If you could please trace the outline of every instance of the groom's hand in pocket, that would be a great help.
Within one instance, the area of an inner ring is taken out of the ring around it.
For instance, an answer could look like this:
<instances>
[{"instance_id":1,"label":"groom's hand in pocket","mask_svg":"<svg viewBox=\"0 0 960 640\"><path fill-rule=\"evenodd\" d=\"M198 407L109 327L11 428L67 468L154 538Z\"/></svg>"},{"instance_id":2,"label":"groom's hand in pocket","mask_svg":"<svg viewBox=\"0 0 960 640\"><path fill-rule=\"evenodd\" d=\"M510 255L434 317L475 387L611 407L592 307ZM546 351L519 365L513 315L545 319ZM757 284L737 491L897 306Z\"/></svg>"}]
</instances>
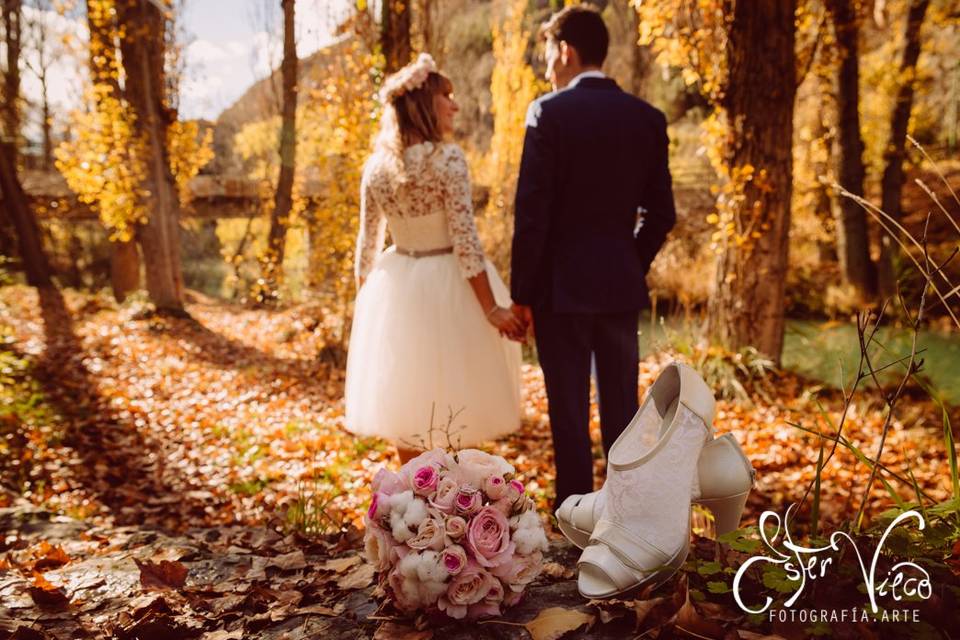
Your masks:
<instances>
[{"instance_id":1,"label":"groom's hand in pocket","mask_svg":"<svg viewBox=\"0 0 960 640\"><path fill-rule=\"evenodd\" d=\"M535 336L532 312L529 306L513 304L511 308L514 314L523 324L525 332L529 332L530 336Z\"/></svg>"}]
</instances>

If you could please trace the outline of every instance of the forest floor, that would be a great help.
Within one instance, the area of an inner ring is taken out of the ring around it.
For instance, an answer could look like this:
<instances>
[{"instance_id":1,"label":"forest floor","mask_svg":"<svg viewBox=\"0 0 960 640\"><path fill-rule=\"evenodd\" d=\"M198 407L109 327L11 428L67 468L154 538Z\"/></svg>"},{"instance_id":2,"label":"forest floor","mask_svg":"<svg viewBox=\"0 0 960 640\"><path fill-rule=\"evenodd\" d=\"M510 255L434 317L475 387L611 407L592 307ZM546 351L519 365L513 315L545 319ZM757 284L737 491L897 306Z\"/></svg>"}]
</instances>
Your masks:
<instances>
[{"instance_id":1,"label":"forest floor","mask_svg":"<svg viewBox=\"0 0 960 640\"><path fill-rule=\"evenodd\" d=\"M587 626L577 637L601 638L682 623L711 637L744 622L736 608L706 600L696 574L682 573L662 596L605 608L576 594L573 548L552 530L548 569L529 590L526 600L497 623L423 628L423 621L399 621L379 605L375 575L359 554L370 479L380 466L395 464L389 447L375 439L358 439L342 430L343 350L331 342L323 308L306 305L280 311L254 310L196 298L186 319L140 314L136 304L117 306L100 297L11 286L0 288L0 595L0 636L21 637L226 638L400 637L558 637L538 632ZM745 384L745 397L718 402L716 433L734 432L758 473L743 524L755 523L760 512L800 502L814 478L821 440L791 425L830 432L842 406L842 396L791 373L771 371ZM893 473L909 478L934 501L945 501L951 494L940 408L915 391L894 417L882 460ZM545 512L552 497L552 449L540 368L524 365L525 418L520 431L487 447L512 461ZM830 531L852 517L859 506L869 470L841 446L822 470L821 526ZM855 397L843 433L871 455L879 445L883 421L882 396L874 390ZM640 387L645 390L676 353L660 352L642 361ZM871 520L894 503L878 482L864 511ZM721 547L704 536L696 545L702 562L713 562ZM891 481L904 501L913 498L914 487ZM801 626L774 630L785 637L804 637ZM802 520L809 512L810 498L797 510ZM949 409L953 425L960 425L960 410ZM599 451L595 407L592 430ZM597 482L604 471L598 455Z\"/></svg>"}]
</instances>

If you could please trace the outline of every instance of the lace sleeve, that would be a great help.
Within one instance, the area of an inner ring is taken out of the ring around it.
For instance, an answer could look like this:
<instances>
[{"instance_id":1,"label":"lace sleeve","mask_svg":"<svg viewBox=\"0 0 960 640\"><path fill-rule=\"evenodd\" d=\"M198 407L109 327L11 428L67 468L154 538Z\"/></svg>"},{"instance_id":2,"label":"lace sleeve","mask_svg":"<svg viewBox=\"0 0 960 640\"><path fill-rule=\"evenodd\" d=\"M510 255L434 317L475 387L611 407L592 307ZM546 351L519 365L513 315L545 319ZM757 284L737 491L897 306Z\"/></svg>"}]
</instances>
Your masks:
<instances>
[{"instance_id":1,"label":"lace sleeve","mask_svg":"<svg viewBox=\"0 0 960 640\"><path fill-rule=\"evenodd\" d=\"M366 278L370 271L374 261L382 249L385 241L386 225L387 221L380 208L374 200L368 173L364 172L361 182L360 195L360 221L355 254L355 277L359 285L360 278Z\"/></svg>"},{"instance_id":2,"label":"lace sleeve","mask_svg":"<svg viewBox=\"0 0 960 640\"><path fill-rule=\"evenodd\" d=\"M445 207L449 232L462 274L467 280L485 271L485 262L483 250L479 240L474 219L469 172L464 154L459 147L451 146L445 157L443 168L443 182L445 186Z\"/></svg>"}]
</instances>

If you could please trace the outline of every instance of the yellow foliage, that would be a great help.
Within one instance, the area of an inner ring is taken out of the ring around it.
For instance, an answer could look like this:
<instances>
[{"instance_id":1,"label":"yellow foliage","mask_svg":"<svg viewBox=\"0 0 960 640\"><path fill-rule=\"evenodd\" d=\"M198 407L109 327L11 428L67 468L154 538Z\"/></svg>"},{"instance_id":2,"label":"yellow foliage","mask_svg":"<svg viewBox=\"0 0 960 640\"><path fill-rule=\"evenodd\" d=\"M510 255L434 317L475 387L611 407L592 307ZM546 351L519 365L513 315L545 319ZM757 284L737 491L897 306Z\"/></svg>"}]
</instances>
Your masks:
<instances>
[{"instance_id":1,"label":"yellow foliage","mask_svg":"<svg viewBox=\"0 0 960 640\"><path fill-rule=\"evenodd\" d=\"M192 121L177 121L172 124L167 133L167 144L170 167L175 180L181 205L185 205L190 201L189 181L196 176L205 165L212 160L215 155L212 148L213 131L209 128L201 139L198 122Z\"/></svg>"},{"instance_id":2,"label":"yellow foliage","mask_svg":"<svg viewBox=\"0 0 960 640\"><path fill-rule=\"evenodd\" d=\"M639 44L650 45L657 53L657 62L664 66L679 67L686 85L701 84L701 92L714 101L718 100L726 83L727 72L726 65L727 32L729 17L723 14L723 4L714 0L631 0L631 5L637 10L639 17Z\"/></svg>"},{"instance_id":3,"label":"yellow foliage","mask_svg":"<svg viewBox=\"0 0 960 640\"><path fill-rule=\"evenodd\" d=\"M106 45L102 38L115 39L118 34L109 32L110 17L115 11L113 0L88 0L87 7L90 21L99 25L106 33L95 32L89 43L90 54L94 64L92 83L85 89L85 108L71 113L69 130L73 133L73 137L61 143L55 151L56 166L80 201L91 206L114 239L126 241L131 239L136 225L144 223L147 215L144 199L148 196L142 184L147 174L145 162L147 148L145 142L136 135L135 124L136 115L130 106L118 93L122 78L122 70L111 44ZM167 130L167 146L170 168L176 182L180 201L185 204L189 197L187 183L213 158L211 130L200 138L197 122L176 122Z\"/></svg>"},{"instance_id":4,"label":"yellow foliage","mask_svg":"<svg viewBox=\"0 0 960 640\"><path fill-rule=\"evenodd\" d=\"M125 241L130 239L136 224L145 222L146 212L143 202L142 181L147 172L143 161L145 149L143 143L134 135L134 115L127 104L113 96L109 86L100 84L87 89L87 101L93 107L71 114L71 130L75 132L75 137L65 141L55 150L56 166L80 201L93 207L114 238Z\"/></svg>"},{"instance_id":5,"label":"yellow foliage","mask_svg":"<svg viewBox=\"0 0 960 640\"><path fill-rule=\"evenodd\" d=\"M352 271L356 238L359 223L360 185L364 163L369 155L377 128L379 110L376 95L383 65L382 56L367 51L360 38L355 37L329 70L339 82L329 82L313 90L304 115L304 128L297 147L303 147L313 174L324 186L324 196L315 205L308 217L311 245L309 271L313 283L324 283L329 294L346 305L354 286Z\"/></svg>"},{"instance_id":6,"label":"yellow foliage","mask_svg":"<svg viewBox=\"0 0 960 640\"><path fill-rule=\"evenodd\" d=\"M494 118L494 130L486 165L483 170L481 180L490 186L490 196L487 208L478 226L488 254L501 273L508 273L513 204L525 129L525 116L528 107L543 87L526 61L526 52L530 34L523 26L525 8L528 3L524 0L498 0L494 7L492 31L492 45L495 64L491 80L491 108Z\"/></svg>"},{"instance_id":7,"label":"yellow foliage","mask_svg":"<svg viewBox=\"0 0 960 640\"><path fill-rule=\"evenodd\" d=\"M355 37L344 44L327 69L325 81L313 89L297 110L297 153L290 227L307 231L308 279L317 292L342 305L349 303L353 285L352 268L359 217L360 182L364 163L369 154L377 123L378 105L375 100L382 60L367 51L361 38ZM246 124L234 137L235 150L246 163L248 176L261 184L262 210L268 214L272 206L279 170L278 140L281 123L279 116ZM311 198L308 193L321 192L323 197Z\"/></svg>"}]
</instances>

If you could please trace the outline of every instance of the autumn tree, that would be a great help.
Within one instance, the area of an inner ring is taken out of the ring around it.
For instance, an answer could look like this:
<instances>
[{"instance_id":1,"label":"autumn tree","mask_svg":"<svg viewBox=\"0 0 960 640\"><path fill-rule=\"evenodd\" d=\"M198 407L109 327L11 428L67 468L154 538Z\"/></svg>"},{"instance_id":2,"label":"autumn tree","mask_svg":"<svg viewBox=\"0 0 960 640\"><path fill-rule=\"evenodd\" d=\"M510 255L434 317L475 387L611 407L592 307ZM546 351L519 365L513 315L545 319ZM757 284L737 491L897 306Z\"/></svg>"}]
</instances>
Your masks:
<instances>
[{"instance_id":1,"label":"autumn tree","mask_svg":"<svg viewBox=\"0 0 960 640\"><path fill-rule=\"evenodd\" d=\"M884 153L884 168L881 183L881 209L897 223L901 217L901 199L904 175L905 144L914 96L917 64L921 50L921 29L929 4L929 0L910 0L904 34L904 46L899 64L898 87L893 109L890 118L889 138ZM886 222L886 233L882 234L880 259L878 267L878 282L881 295L888 297L896 294L896 279L894 260L898 253L895 237L898 233L895 224Z\"/></svg>"},{"instance_id":2,"label":"autumn tree","mask_svg":"<svg viewBox=\"0 0 960 640\"><path fill-rule=\"evenodd\" d=\"M713 245L718 257L715 292L710 302L710 333L733 349L750 345L779 363L784 333L785 294L792 185L793 108L797 82L797 61L795 49L795 0L764 4L719 2L684 3L679 0L658 0L633 3L640 14L641 44L652 44L663 60L679 66L687 83L699 83L701 92L710 99L715 111L705 125L711 162L721 176L716 213L709 220L718 227L713 235Z\"/></svg>"},{"instance_id":3,"label":"autumn tree","mask_svg":"<svg viewBox=\"0 0 960 640\"><path fill-rule=\"evenodd\" d=\"M284 257L287 226L293 203L293 187L296 164L296 121L298 82L298 63L295 38L295 0L281 0L284 21L283 34L283 57L281 65L282 85L282 107L279 150L280 166L274 205L271 211L267 254L262 260L271 289L275 288L275 284L282 275L282 266Z\"/></svg>"},{"instance_id":4,"label":"autumn tree","mask_svg":"<svg viewBox=\"0 0 960 640\"><path fill-rule=\"evenodd\" d=\"M176 78L167 72L167 63L176 66L176 52L169 49L173 12L160 10L162 0L87 0L87 14L91 37L89 56L92 82L85 91L85 107L70 114L73 135L56 148L57 167L79 199L97 211L113 242L113 284L119 300L139 282L135 239L144 257L147 291L157 309L181 313L183 288L179 254L179 208L189 195L187 184L212 157L210 132L200 137L198 124L178 121L174 107Z\"/></svg>"},{"instance_id":5,"label":"autumn tree","mask_svg":"<svg viewBox=\"0 0 960 640\"><path fill-rule=\"evenodd\" d=\"M93 115L97 116L94 128L87 128L82 134L88 136L102 130L101 143L92 146L106 147L126 156L127 140L132 132L130 116L123 107L120 83L120 71L115 7L112 0L88 0L87 5L87 22L89 35L88 58L92 87L90 94ZM119 303L140 286L140 254L134 236L135 229L128 211L119 211L114 214L107 213L105 222L120 232L110 234L110 280L114 297ZM128 198L129 192L140 179L138 173L121 170L127 179L114 184L119 188L119 207L129 209L132 198ZM140 168L140 159L131 157L125 169ZM124 158L115 156L114 165L126 164ZM102 207L106 202L98 196L97 201ZM110 126L109 120L122 127ZM113 138L112 134L120 135L120 139ZM105 212L101 209L101 218Z\"/></svg>"},{"instance_id":6,"label":"autumn tree","mask_svg":"<svg viewBox=\"0 0 960 640\"><path fill-rule=\"evenodd\" d=\"M120 33L120 49L125 76L124 93L134 115L133 134L142 142L144 169L141 188L145 196L146 219L139 229L138 234L144 257L147 289L152 301L159 310L178 312L183 309L183 283L180 260L179 229L179 206L175 181L170 166L167 147L168 130L177 117L164 100L165 78L164 62L166 18L157 5L147 0L118 0L116 8Z\"/></svg>"},{"instance_id":7,"label":"autumn tree","mask_svg":"<svg viewBox=\"0 0 960 640\"><path fill-rule=\"evenodd\" d=\"M34 0L31 17L25 17L24 22L27 43L34 53L34 57L25 57L24 62L26 67L36 78L40 86L40 100L42 148L42 169L50 171L53 167L52 117L50 99L50 70L54 62L63 52L58 38L49 33L49 27L46 20L54 8L50 0Z\"/></svg>"},{"instance_id":8,"label":"autumn tree","mask_svg":"<svg viewBox=\"0 0 960 640\"><path fill-rule=\"evenodd\" d=\"M17 141L20 135L20 45L22 33L22 7L19 0L4 0L0 15L6 53L5 66L3 70L3 116L0 134L0 189L3 199L3 206L0 212L3 223L12 227L16 236L20 256L28 284L38 287L47 287L52 285L50 268L42 244L39 226L35 212L30 206L19 179L17 167Z\"/></svg>"},{"instance_id":9,"label":"autumn tree","mask_svg":"<svg viewBox=\"0 0 960 640\"><path fill-rule=\"evenodd\" d=\"M17 144L21 131L21 100L20 89L21 83L20 60L22 33L22 0L0 0L0 25L3 29L3 41L5 52L3 72L3 85L1 113L4 136L13 142L12 146L7 148L7 152L12 154L11 160L15 165L17 158Z\"/></svg>"},{"instance_id":10,"label":"autumn tree","mask_svg":"<svg viewBox=\"0 0 960 640\"><path fill-rule=\"evenodd\" d=\"M866 171L863 155L864 149L860 120L859 25L860 18L855 0L828 0L827 7L834 30L839 59L836 82L836 97L838 118L837 176L840 185L854 195L863 196ZM874 294L876 273L870 258L867 221L864 209L852 199L844 197L839 199L836 215L837 221L836 230L837 252L844 281L855 288L861 300L869 300Z\"/></svg>"},{"instance_id":11,"label":"autumn tree","mask_svg":"<svg viewBox=\"0 0 960 640\"><path fill-rule=\"evenodd\" d=\"M412 58L411 35L411 0L384 0L381 4L381 34L380 41L382 53L384 60L384 69L387 74L394 72L408 63Z\"/></svg>"}]
</instances>

